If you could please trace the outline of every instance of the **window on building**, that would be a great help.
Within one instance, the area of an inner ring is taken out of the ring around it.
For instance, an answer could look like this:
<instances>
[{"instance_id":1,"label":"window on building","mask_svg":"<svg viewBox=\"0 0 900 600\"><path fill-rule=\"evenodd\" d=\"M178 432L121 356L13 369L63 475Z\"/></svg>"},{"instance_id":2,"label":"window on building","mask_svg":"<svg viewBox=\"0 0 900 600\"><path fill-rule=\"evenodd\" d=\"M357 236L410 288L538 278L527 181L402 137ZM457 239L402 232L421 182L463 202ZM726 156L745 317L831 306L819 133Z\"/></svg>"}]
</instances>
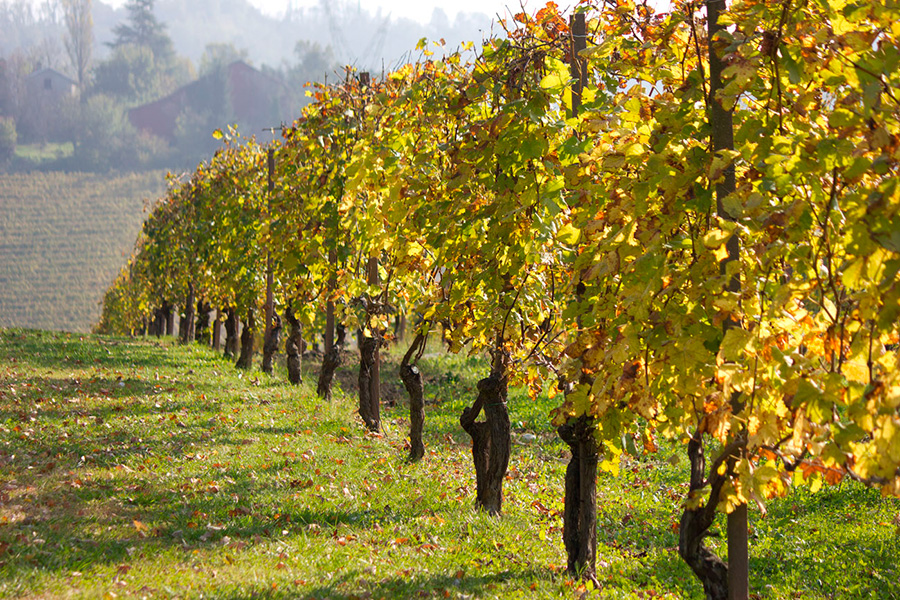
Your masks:
<instances>
[{"instance_id":1,"label":"window on building","mask_svg":"<svg viewBox=\"0 0 900 600\"><path fill-rule=\"evenodd\" d=\"M50 77L44 79L44 89L47 90L51 90L52 88L52 81Z\"/></svg>"}]
</instances>

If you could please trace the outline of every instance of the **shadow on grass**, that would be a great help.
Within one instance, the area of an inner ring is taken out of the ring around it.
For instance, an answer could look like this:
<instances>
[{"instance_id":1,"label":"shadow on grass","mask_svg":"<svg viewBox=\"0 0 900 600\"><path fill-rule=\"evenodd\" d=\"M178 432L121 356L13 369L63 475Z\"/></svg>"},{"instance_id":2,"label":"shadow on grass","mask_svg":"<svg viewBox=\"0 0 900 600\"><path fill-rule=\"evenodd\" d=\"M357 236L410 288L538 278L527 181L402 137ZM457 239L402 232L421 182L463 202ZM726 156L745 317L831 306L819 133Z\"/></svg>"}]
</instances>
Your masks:
<instances>
[{"instance_id":1,"label":"shadow on grass","mask_svg":"<svg viewBox=\"0 0 900 600\"><path fill-rule=\"evenodd\" d=\"M408 578L401 575L384 578L362 571L352 571L333 579L327 583L304 589L299 589L303 597L327 599L357 599L363 597L386 598L446 597L450 595L462 594L476 597L498 585L517 580L524 582L547 577L547 573L526 569L520 570L505 570L500 572L477 576L470 576L463 573L434 575L414 575Z\"/></svg>"},{"instance_id":2,"label":"shadow on grass","mask_svg":"<svg viewBox=\"0 0 900 600\"><path fill-rule=\"evenodd\" d=\"M328 583L315 585L301 579L284 586L258 583L243 585L238 589L218 589L212 596L220 600L277 600L298 598L324 600L359 600L363 598L434 598L457 597L480 597L497 586L508 582L533 580L548 577L546 572L507 570L492 574L479 576L471 576L463 574L459 577L452 575L413 576L408 578L401 573L391 577L381 577L366 571L353 570L331 579Z\"/></svg>"},{"instance_id":3,"label":"shadow on grass","mask_svg":"<svg viewBox=\"0 0 900 600\"><path fill-rule=\"evenodd\" d=\"M338 531L359 531L408 521L417 517L416 511L387 507L370 509L333 507L323 508L323 499L311 489L278 506L256 503L266 490L252 488L253 482L249 476L220 488L205 480L191 480L192 483L165 487L131 479L79 479L70 474L57 473L50 485L37 492L27 486L5 485L0 508L6 523L0 526L0 582L27 576L35 571L52 571L59 575L73 571L120 564L145 551L150 554L179 548L188 553L198 549L212 549L230 543L255 544L301 536L331 538Z\"/></svg>"}]
</instances>

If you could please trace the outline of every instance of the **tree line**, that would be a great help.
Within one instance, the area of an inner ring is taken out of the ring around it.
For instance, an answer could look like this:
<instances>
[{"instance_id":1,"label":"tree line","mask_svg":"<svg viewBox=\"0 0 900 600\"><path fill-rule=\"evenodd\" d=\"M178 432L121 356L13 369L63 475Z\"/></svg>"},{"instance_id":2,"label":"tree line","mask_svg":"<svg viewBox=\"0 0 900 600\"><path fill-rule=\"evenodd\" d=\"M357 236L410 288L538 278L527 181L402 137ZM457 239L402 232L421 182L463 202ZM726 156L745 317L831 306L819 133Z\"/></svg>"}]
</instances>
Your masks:
<instances>
[{"instance_id":1,"label":"tree line","mask_svg":"<svg viewBox=\"0 0 900 600\"><path fill-rule=\"evenodd\" d=\"M486 353L491 365L459 423L472 438L478 507L500 514L511 439L506 390L513 384L561 398L550 418L573 453L567 470L563 537L571 573L588 580L596 577L596 479L599 469L616 473L623 452L653 452L659 436L684 442L689 460L689 492L680 505L679 552L711 598L748 597L747 507L785 493L792 484L819 488L848 477L900 496L900 189L900 69L896 6L867 2L743 0L734 3L674 1L666 14L627 0L582 2L569 20L551 3L535 14L518 14L470 58L458 51L439 57L423 39L419 59L375 79L349 70L345 81L317 88L312 105L269 146L222 131L226 146L185 180L175 181L148 218L131 259L105 297L101 331L139 333L176 306L184 307L183 340L190 341L198 304L219 309L231 340L244 321L240 367L250 367L255 331L263 337L263 363L268 369L283 323L290 326L286 352L292 382L302 343L324 333L326 344L317 392L327 398L334 369L341 361L345 331L360 331L359 412L368 429L379 430L379 350L395 336L397 322L408 319L413 339L399 373L411 397L413 457L420 457L422 382L415 365L429 336L438 336L450 352ZM704 544L718 513L728 515L728 561Z\"/></svg>"}]
</instances>

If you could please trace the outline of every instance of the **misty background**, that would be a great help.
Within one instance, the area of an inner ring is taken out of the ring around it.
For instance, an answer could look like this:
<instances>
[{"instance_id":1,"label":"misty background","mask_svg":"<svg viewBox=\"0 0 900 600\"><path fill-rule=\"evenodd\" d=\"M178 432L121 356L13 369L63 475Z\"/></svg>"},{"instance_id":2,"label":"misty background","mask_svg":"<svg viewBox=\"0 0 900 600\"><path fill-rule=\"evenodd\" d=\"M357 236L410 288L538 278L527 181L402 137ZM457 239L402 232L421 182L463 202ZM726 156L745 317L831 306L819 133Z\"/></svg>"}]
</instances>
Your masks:
<instances>
[{"instance_id":1,"label":"misty background","mask_svg":"<svg viewBox=\"0 0 900 600\"><path fill-rule=\"evenodd\" d=\"M307 82L333 82L343 77L344 64L377 75L418 57L414 49L419 39L442 40L450 51L466 41L480 41L491 29L491 17L478 13L459 13L452 19L441 9L434 10L428 23L365 8L356 0L321 0L312 7L290 7L278 16L265 14L245 0L130 0L119 9L95 0L0 0L0 169L13 172L33 170L126 171L168 168L189 169L211 154L217 145L210 132L234 123L242 133L265 137L262 129L292 122L306 102Z\"/></svg>"},{"instance_id":2,"label":"misty background","mask_svg":"<svg viewBox=\"0 0 900 600\"><path fill-rule=\"evenodd\" d=\"M459 13L453 19L436 9L428 22L365 10L358 1L324 0L308 8L288 10L276 16L264 14L245 0L127 0L120 9L96 0L0 0L0 326L87 332L98 321L103 294L127 262L149 209L165 191L167 171L183 177L212 155L220 143L211 132L235 124L242 135L266 139L278 134L281 123L291 124L308 101L308 82L342 81L346 64L379 78L382 71L420 57L414 50L419 39L444 40L449 51L466 41L480 42L492 25L488 15Z\"/></svg>"}]
</instances>

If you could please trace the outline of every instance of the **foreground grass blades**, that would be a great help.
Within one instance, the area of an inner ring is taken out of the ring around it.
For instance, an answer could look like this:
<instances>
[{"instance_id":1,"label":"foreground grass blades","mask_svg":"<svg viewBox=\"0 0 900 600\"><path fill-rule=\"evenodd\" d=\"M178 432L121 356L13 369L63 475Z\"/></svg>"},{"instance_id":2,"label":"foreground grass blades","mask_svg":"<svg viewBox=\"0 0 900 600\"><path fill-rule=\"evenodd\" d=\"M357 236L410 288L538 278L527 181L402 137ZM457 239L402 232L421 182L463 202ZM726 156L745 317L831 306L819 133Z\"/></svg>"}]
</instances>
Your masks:
<instances>
[{"instance_id":1,"label":"foreground grass blades","mask_svg":"<svg viewBox=\"0 0 900 600\"><path fill-rule=\"evenodd\" d=\"M334 404L322 404L307 385L295 388L284 383L284 374L239 373L209 350L164 342L8 330L0 332L0 597L17 598L227 598L570 597L588 592L599 598L700 598L701 590L677 556L677 518L671 499L683 496L684 448L664 445L658 454L627 459L619 476L603 475L598 485L598 591L579 588L565 577L561 530L564 447L545 424L551 400L531 402L523 392L511 392L510 409L516 434L503 518L495 519L473 510L474 482L468 445L457 420L485 366L481 360L433 353L420 363L426 378L426 459L413 465L403 461L408 412L391 356L385 367L385 434L369 436L353 414L353 364L346 368ZM768 515L753 514L751 588L761 598L899 598L897 502L848 483L814 494L802 490L768 504Z\"/></svg>"}]
</instances>

